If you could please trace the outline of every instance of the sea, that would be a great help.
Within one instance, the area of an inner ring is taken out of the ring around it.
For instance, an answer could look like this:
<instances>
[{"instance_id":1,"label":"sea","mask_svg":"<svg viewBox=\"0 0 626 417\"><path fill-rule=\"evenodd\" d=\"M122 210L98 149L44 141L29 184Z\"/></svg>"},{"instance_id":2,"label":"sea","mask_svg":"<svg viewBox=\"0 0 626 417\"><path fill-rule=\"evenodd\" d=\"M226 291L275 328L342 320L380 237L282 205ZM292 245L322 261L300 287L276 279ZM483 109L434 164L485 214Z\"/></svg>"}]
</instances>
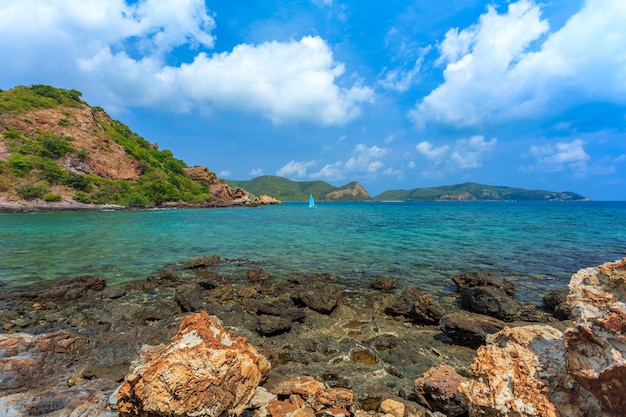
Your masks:
<instances>
[{"instance_id":1,"label":"sea","mask_svg":"<svg viewBox=\"0 0 626 417\"><path fill-rule=\"evenodd\" d=\"M237 273L243 274L251 266L262 268L276 279L329 273L348 291L367 287L376 277L394 277L402 287L410 284L436 296L453 293L455 289L450 275L484 269L515 282L517 298L526 303L538 303L549 291L566 287L572 275L578 270L626 257L626 202L584 201L534 202L402 202L318 203L315 209L308 208L308 203L298 202L258 207L237 208L11 213L0 213L0 294L26 287L53 285L55 281L85 275L106 277L108 285L158 276L164 267L179 264L193 257L212 254L220 256Z\"/></svg>"}]
</instances>

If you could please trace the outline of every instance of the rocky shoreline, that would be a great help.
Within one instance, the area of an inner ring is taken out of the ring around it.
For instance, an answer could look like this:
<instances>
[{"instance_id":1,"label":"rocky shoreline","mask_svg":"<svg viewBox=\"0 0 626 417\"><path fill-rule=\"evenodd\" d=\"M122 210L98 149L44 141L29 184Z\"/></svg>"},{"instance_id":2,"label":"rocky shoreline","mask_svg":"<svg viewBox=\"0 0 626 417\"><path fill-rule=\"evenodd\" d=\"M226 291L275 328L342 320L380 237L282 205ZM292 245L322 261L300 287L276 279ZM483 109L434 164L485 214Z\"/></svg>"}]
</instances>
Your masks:
<instances>
[{"instance_id":1,"label":"rocky shoreline","mask_svg":"<svg viewBox=\"0 0 626 417\"><path fill-rule=\"evenodd\" d=\"M583 270L572 277L570 288L545 298L543 306L525 306L516 301L513 282L481 271L451 276L457 288L456 302L450 306L410 285L400 289L395 279L382 276L359 289L343 287L339 278L327 273L304 276L275 277L246 260L227 260L209 254L164 267L160 275L109 287L97 276L75 277L44 288L24 288L0 295L0 408L8 416L34 415L57 416L213 416L232 415L289 417L390 415L394 417L423 416L492 416L626 415L625 389L626 371L626 259Z\"/></svg>"}]
</instances>

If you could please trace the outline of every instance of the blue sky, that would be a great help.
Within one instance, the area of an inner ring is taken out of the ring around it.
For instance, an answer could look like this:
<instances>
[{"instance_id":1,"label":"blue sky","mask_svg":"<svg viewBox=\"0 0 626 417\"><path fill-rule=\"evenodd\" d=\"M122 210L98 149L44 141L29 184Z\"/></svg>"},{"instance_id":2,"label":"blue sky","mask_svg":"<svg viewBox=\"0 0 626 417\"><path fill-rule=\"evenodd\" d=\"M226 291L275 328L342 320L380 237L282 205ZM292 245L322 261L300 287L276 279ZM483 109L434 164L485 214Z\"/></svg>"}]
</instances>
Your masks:
<instances>
[{"instance_id":1,"label":"blue sky","mask_svg":"<svg viewBox=\"0 0 626 417\"><path fill-rule=\"evenodd\" d=\"M373 196L390 189L406 189L471 182L557 191L574 191L598 200L626 200L626 2L619 0L476 1L388 0L209 1L195 0L3 0L0 6L0 89L43 83L81 91L86 102L101 106L146 139L191 165L205 165L223 178L248 179L261 175L279 175L298 181L323 180L336 185L358 180Z\"/></svg>"}]
</instances>

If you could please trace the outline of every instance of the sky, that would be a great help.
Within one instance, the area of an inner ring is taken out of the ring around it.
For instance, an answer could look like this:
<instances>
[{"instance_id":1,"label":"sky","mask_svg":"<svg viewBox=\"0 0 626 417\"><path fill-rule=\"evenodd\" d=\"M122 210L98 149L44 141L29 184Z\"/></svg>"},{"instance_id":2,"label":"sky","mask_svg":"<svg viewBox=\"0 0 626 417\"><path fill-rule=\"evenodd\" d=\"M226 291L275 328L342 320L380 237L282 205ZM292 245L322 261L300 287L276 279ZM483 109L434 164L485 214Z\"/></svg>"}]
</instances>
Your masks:
<instances>
[{"instance_id":1,"label":"sky","mask_svg":"<svg viewBox=\"0 0 626 417\"><path fill-rule=\"evenodd\" d=\"M244 180L263 175L278 175L297 181L322 180L337 186L358 180L373 197L386 190L409 189L473 182L554 191L574 191L596 200L626 200L626 0L491 0L383 0L262 0L228 1L176 0L0 0L0 89L39 84L79 90L90 105L99 106L161 149L168 149L191 166L204 165L224 179Z\"/></svg>"}]
</instances>

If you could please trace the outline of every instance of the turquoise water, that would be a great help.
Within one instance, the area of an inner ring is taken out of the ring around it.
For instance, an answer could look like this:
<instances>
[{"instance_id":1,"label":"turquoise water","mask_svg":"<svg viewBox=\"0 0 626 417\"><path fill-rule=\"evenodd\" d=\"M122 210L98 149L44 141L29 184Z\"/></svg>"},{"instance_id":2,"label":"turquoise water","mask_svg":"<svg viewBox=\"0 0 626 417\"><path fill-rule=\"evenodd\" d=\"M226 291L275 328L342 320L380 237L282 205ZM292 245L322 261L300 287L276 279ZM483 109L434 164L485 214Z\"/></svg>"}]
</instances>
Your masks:
<instances>
[{"instance_id":1,"label":"turquoise water","mask_svg":"<svg viewBox=\"0 0 626 417\"><path fill-rule=\"evenodd\" d=\"M181 262L198 255L217 254L223 258L251 260L278 277L326 272L339 276L347 286L365 285L378 276L393 276L405 285L410 283L438 295L454 290L449 274L482 269L492 271L515 281L521 300L536 302L549 290L567 285L571 275L579 269L626 257L626 202L485 202L449 203L318 203L318 209L308 209L308 203L291 203L256 208L0 214L0 293L16 285L28 285L81 275L97 275L105 277L111 283L145 278L160 271L164 264Z\"/></svg>"}]
</instances>

